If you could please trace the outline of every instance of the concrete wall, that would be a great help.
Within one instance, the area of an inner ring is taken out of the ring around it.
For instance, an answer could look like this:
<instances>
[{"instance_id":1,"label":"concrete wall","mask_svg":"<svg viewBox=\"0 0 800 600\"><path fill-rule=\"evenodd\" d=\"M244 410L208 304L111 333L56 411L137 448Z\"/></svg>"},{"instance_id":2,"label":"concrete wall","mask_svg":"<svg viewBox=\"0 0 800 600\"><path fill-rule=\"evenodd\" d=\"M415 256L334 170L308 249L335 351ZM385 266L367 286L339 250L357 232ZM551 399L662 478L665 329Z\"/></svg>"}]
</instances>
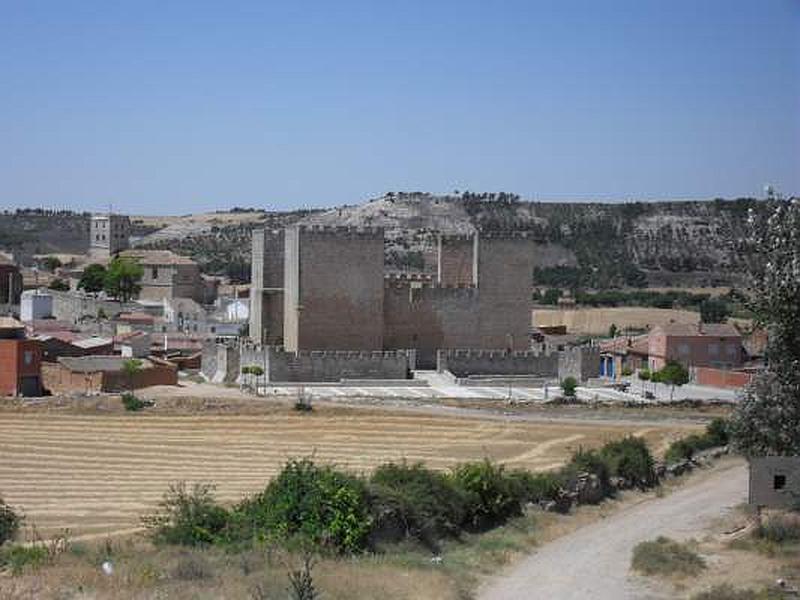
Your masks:
<instances>
[{"instance_id":1,"label":"concrete wall","mask_svg":"<svg viewBox=\"0 0 800 600\"><path fill-rule=\"evenodd\" d=\"M794 508L800 500L800 457L774 457L751 458L749 462L749 501L750 505L772 508ZM780 478L784 478L782 488L778 489L781 485Z\"/></svg>"},{"instance_id":2,"label":"concrete wall","mask_svg":"<svg viewBox=\"0 0 800 600\"><path fill-rule=\"evenodd\" d=\"M209 381L222 384L235 382L239 376L240 368L240 356L239 347L227 344L220 344L213 342L207 342L203 347L201 358L201 371L204 377ZM250 356L250 360L258 360Z\"/></svg>"},{"instance_id":3,"label":"concrete wall","mask_svg":"<svg viewBox=\"0 0 800 600\"><path fill-rule=\"evenodd\" d=\"M477 266L475 259L477 242L476 235L469 236L440 236L438 240L438 263L437 278L440 285L449 286L474 286Z\"/></svg>"},{"instance_id":4,"label":"concrete wall","mask_svg":"<svg viewBox=\"0 0 800 600\"><path fill-rule=\"evenodd\" d=\"M285 231L285 244L284 345L288 351L341 349L350 350L379 350L383 348L383 231L379 229L364 229L293 226Z\"/></svg>"},{"instance_id":5,"label":"concrete wall","mask_svg":"<svg viewBox=\"0 0 800 600\"><path fill-rule=\"evenodd\" d=\"M131 303L124 303L108 300L100 300L80 293L49 291L53 298L53 315L55 319L66 321L74 323L86 316L96 317L100 308L109 318L122 312L132 312L141 310L141 306Z\"/></svg>"},{"instance_id":6,"label":"concrete wall","mask_svg":"<svg viewBox=\"0 0 800 600\"><path fill-rule=\"evenodd\" d=\"M437 354L437 371L449 371L458 377L466 377L470 375L529 375L552 378L558 377L559 359L558 354L540 354L528 351L507 352L503 350L439 350Z\"/></svg>"}]
</instances>

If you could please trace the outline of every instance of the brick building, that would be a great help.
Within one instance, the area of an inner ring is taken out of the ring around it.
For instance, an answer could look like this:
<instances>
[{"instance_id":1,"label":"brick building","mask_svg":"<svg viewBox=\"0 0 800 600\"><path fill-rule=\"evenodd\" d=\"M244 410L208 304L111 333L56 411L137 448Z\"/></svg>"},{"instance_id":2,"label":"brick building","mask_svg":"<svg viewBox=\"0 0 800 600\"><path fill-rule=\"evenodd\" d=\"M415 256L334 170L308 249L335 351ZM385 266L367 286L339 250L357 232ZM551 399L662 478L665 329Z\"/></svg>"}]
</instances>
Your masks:
<instances>
[{"instance_id":1,"label":"brick building","mask_svg":"<svg viewBox=\"0 0 800 600\"><path fill-rule=\"evenodd\" d=\"M36 340L26 339L24 325L16 320L6 317L0 317L0 396L41 396L41 348Z\"/></svg>"},{"instance_id":2,"label":"brick building","mask_svg":"<svg viewBox=\"0 0 800 600\"><path fill-rule=\"evenodd\" d=\"M56 362L43 365L42 376L44 387L53 394L92 394L104 392L118 392L157 385L177 385L177 368L169 362L155 358L141 359L141 369L132 377L125 373L123 365L128 358L117 356L86 356L84 357L61 357Z\"/></svg>"},{"instance_id":3,"label":"brick building","mask_svg":"<svg viewBox=\"0 0 800 600\"><path fill-rule=\"evenodd\" d=\"M731 324L690 324L671 323L654 327L649 334L648 343L649 366L651 370L659 370L671 361L679 362L687 367L709 367L731 369L741 367L744 361L741 333Z\"/></svg>"},{"instance_id":4,"label":"brick building","mask_svg":"<svg viewBox=\"0 0 800 600\"><path fill-rule=\"evenodd\" d=\"M534 252L533 241L522 235L441 236L437 245L437 276L384 276L383 230L337 227L295 226L279 231L254 232L250 322L251 339L269 345L284 345L287 350L375 350L416 349L418 365L433 368L437 350L441 348L465 348L519 350L529 349L530 291Z\"/></svg>"}]
</instances>

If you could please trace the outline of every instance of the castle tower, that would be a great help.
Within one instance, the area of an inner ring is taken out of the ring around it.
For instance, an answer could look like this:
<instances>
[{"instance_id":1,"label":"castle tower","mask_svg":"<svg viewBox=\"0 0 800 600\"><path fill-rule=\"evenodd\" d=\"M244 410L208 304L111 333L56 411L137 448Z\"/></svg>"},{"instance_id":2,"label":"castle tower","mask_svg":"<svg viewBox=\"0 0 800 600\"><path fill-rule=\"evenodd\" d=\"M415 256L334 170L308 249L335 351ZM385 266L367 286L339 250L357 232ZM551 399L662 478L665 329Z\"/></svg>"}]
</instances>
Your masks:
<instances>
[{"instance_id":1,"label":"castle tower","mask_svg":"<svg viewBox=\"0 0 800 600\"><path fill-rule=\"evenodd\" d=\"M107 259L116 255L121 251L129 248L130 224L129 216L109 214L96 214L91 216L89 253L92 258L101 259Z\"/></svg>"}]
</instances>

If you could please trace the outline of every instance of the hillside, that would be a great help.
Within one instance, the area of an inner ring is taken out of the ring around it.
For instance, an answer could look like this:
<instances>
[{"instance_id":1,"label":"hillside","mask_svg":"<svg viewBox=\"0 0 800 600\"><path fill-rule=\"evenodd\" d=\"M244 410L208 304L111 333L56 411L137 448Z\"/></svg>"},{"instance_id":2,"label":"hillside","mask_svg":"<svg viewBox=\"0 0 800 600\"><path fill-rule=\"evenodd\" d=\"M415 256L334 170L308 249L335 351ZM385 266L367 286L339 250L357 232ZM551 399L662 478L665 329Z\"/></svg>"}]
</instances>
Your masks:
<instances>
[{"instance_id":1,"label":"hillside","mask_svg":"<svg viewBox=\"0 0 800 600\"><path fill-rule=\"evenodd\" d=\"M611 203L557 203L525 202L512 193L478 194L468 192L445 195L399 192L387 194L364 203L325 210L275 212L253 209L169 217L132 217L137 247L165 248L194 257L208 273L226 274L244 281L249 275L251 231L258 226L279 227L294 223L359 226L380 226L386 229L386 262L389 269L434 270L436 232L463 233L476 229L529 231L538 241L534 279L537 285L574 287L677 286L689 287L739 285L743 261L737 243L743 234L748 208L764 206L753 199L698 201ZM86 215L35 211L0 214L0 249L24 248L28 252L77 252L86 247Z\"/></svg>"}]
</instances>

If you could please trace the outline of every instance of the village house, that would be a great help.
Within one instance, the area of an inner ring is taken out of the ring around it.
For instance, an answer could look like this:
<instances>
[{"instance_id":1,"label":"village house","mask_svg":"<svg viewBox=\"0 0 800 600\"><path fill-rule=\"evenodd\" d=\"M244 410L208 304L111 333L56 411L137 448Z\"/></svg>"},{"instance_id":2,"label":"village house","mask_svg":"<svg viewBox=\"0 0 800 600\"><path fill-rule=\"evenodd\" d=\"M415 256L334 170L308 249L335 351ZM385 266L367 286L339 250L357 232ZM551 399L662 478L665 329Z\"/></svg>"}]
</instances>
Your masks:
<instances>
[{"instance_id":1,"label":"village house","mask_svg":"<svg viewBox=\"0 0 800 600\"><path fill-rule=\"evenodd\" d=\"M139 299L161 301L165 299L182 298L189 298L201 304L209 304L214 302L217 286L216 280L206 280L201 275L199 265L191 259L176 254L167 250L144 250L130 249L120 253L121 257L135 260L143 267L143 276L140 283L141 288Z\"/></svg>"},{"instance_id":2,"label":"village house","mask_svg":"<svg viewBox=\"0 0 800 600\"><path fill-rule=\"evenodd\" d=\"M741 333L732 324L692 324L671 323L654 327L650 332L648 339L649 366L651 370L659 370L671 361L678 362L687 367L706 367L730 369L741 367L744 361Z\"/></svg>"},{"instance_id":3,"label":"village house","mask_svg":"<svg viewBox=\"0 0 800 600\"><path fill-rule=\"evenodd\" d=\"M169 362L155 358L141 359L140 369L133 375L126 373L124 365L128 358L120 356L86 356L84 357L61 357L54 363L48 363L42 366L42 378L45 389L54 394L96 394L104 392L119 392L157 385L177 385L177 368Z\"/></svg>"},{"instance_id":4,"label":"village house","mask_svg":"<svg viewBox=\"0 0 800 600\"><path fill-rule=\"evenodd\" d=\"M41 349L37 341L26 338L24 325L17 320L7 317L0 317L0 396L41 396Z\"/></svg>"}]
</instances>

